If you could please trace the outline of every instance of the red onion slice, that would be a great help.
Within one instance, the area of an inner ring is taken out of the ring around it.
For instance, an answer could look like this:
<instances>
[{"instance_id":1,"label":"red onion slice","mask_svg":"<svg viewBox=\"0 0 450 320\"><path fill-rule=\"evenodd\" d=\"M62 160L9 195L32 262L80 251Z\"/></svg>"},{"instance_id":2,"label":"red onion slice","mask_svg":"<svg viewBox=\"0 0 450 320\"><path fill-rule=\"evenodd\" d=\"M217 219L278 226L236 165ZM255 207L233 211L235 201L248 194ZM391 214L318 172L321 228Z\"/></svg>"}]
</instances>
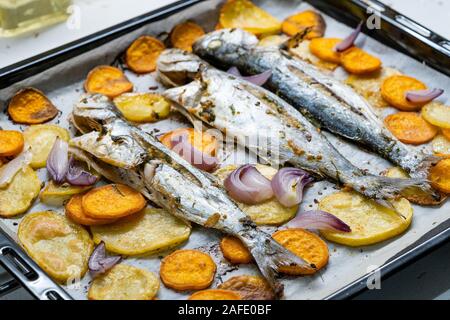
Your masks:
<instances>
[{"instance_id":1,"label":"red onion slice","mask_svg":"<svg viewBox=\"0 0 450 320\"><path fill-rule=\"evenodd\" d=\"M89 270L92 277L93 278L105 273L117 264L122 260L122 256L114 256L106 257L106 251L105 244L102 240L96 248L95 248L90 257L88 263Z\"/></svg>"},{"instance_id":2,"label":"red onion slice","mask_svg":"<svg viewBox=\"0 0 450 320\"><path fill-rule=\"evenodd\" d=\"M337 52L342 52L348 49L353 46L358 36L361 31L364 21L361 21L355 29L355 30L350 33L345 39L335 46L334 50Z\"/></svg>"},{"instance_id":3,"label":"red onion slice","mask_svg":"<svg viewBox=\"0 0 450 320\"><path fill-rule=\"evenodd\" d=\"M303 190L306 185L313 181L313 178L306 172L300 169L296 168L281 168L277 173L272 179L271 184L275 196L282 205L286 207L292 207L301 203L303 196Z\"/></svg>"},{"instance_id":4,"label":"red onion slice","mask_svg":"<svg viewBox=\"0 0 450 320\"><path fill-rule=\"evenodd\" d=\"M32 155L29 149L27 149L20 154L15 158L4 165L0 169L0 188L4 188L9 184L17 173L31 162Z\"/></svg>"},{"instance_id":5,"label":"red onion slice","mask_svg":"<svg viewBox=\"0 0 450 320\"><path fill-rule=\"evenodd\" d=\"M259 86L263 86L268 80L272 75L272 70L267 70L259 74L254 75L250 76L242 76L238 69L235 67L231 67L227 72L237 77L250 82L254 84Z\"/></svg>"},{"instance_id":6,"label":"red onion slice","mask_svg":"<svg viewBox=\"0 0 450 320\"><path fill-rule=\"evenodd\" d=\"M434 89L419 90L415 90L407 91L406 94L406 99L411 102L416 103L427 103L433 100L438 97L444 93L444 89L432 88Z\"/></svg>"},{"instance_id":7,"label":"red onion slice","mask_svg":"<svg viewBox=\"0 0 450 320\"><path fill-rule=\"evenodd\" d=\"M307 229L328 230L340 232L351 232L351 228L344 222L335 216L327 212L318 210L313 210L300 213L286 225L289 228L302 228Z\"/></svg>"},{"instance_id":8,"label":"red onion slice","mask_svg":"<svg viewBox=\"0 0 450 320\"><path fill-rule=\"evenodd\" d=\"M55 141L47 160L46 167L53 181L59 184L63 183L65 179L69 167L68 152L68 143L58 137Z\"/></svg>"},{"instance_id":9,"label":"red onion slice","mask_svg":"<svg viewBox=\"0 0 450 320\"><path fill-rule=\"evenodd\" d=\"M219 161L217 158L204 153L196 148L189 142L186 134L173 137L171 141L172 150L178 154L191 164L199 169L203 170L207 172L211 172L215 170L219 163Z\"/></svg>"},{"instance_id":10,"label":"red onion slice","mask_svg":"<svg viewBox=\"0 0 450 320\"><path fill-rule=\"evenodd\" d=\"M271 185L270 180L263 176L253 165L248 164L240 167L228 175L224 182L225 188L230 196L236 201L247 204L257 204L265 201L273 197L273 191Z\"/></svg>"},{"instance_id":11,"label":"red onion slice","mask_svg":"<svg viewBox=\"0 0 450 320\"><path fill-rule=\"evenodd\" d=\"M92 185L97 182L97 177L86 171L80 166L75 162L73 158L71 158L69 162L69 167L66 175L66 179L71 185L78 186L88 186Z\"/></svg>"}]
</instances>

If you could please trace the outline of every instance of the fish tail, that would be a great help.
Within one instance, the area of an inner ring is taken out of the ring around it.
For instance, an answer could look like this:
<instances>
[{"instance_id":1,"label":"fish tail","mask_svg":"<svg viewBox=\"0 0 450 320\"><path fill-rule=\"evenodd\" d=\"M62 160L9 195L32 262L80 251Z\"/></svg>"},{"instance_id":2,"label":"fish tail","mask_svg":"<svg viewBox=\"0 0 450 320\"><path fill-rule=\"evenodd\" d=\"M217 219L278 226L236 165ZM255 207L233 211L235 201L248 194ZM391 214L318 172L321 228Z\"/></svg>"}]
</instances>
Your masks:
<instances>
[{"instance_id":1,"label":"fish tail","mask_svg":"<svg viewBox=\"0 0 450 320\"><path fill-rule=\"evenodd\" d=\"M241 240L247 245L262 274L267 280L276 294L276 296L281 298L283 294L283 285L277 280L276 276L277 276L279 267L284 266L300 266L306 269L317 269L314 265L310 264L283 247L268 234L264 232L254 229L255 233L248 237L240 235Z\"/></svg>"},{"instance_id":2,"label":"fish tail","mask_svg":"<svg viewBox=\"0 0 450 320\"><path fill-rule=\"evenodd\" d=\"M441 160L445 158L439 156L433 155L425 155L419 164L419 165L412 169L409 174L413 178L422 178L426 179L428 177L429 171L431 167L438 163Z\"/></svg>"}]
</instances>

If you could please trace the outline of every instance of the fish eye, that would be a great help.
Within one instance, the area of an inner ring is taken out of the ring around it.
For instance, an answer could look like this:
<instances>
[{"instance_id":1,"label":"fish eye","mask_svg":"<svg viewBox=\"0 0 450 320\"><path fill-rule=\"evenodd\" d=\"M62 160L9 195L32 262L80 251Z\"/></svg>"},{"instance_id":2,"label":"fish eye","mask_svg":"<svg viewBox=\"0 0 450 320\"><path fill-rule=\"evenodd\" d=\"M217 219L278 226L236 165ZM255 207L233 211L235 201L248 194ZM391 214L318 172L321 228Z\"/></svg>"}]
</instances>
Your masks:
<instances>
[{"instance_id":1,"label":"fish eye","mask_svg":"<svg viewBox=\"0 0 450 320\"><path fill-rule=\"evenodd\" d=\"M221 45L222 47L222 41L217 39L216 40L212 40L208 45L208 48L211 49L216 49L220 47Z\"/></svg>"}]
</instances>

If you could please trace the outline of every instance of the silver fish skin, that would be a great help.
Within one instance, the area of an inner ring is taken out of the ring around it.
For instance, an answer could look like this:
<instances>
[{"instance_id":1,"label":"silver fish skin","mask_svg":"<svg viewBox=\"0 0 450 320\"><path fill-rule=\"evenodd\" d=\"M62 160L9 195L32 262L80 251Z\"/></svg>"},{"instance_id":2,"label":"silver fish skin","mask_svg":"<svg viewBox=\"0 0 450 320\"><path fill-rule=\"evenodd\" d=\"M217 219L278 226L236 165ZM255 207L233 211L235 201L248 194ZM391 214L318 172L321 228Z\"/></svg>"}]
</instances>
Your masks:
<instances>
[{"instance_id":1,"label":"silver fish skin","mask_svg":"<svg viewBox=\"0 0 450 320\"><path fill-rule=\"evenodd\" d=\"M331 76L324 73L314 66L301 60L295 59L286 52L278 48L266 48L257 46L258 40L254 35L239 29L223 29L208 34L198 40L192 48L195 53L206 60L221 67L236 66L242 71L251 74L255 74L271 69L272 75L266 86L301 112L317 126L357 143L363 145L407 171L413 177L427 178L429 167L438 161L437 157L425 154L402 143L391 134L377 117L369 103L351 88Z\"/></svg>"},{"instance_id":2,"label":"silver fish skin","mask_svg":"<svg viewBox=\"0 0 450 320\"><path fill-rule=\"evenodd\" d=\"M191 72L197 63L197 73L192 81L186 85L166 90L163 95L177 104L193 117L225 133L229 140L236 141L275 167L289 163L317 175L348 186L387 207L392 207L386 200L398 197L404 190L413 186L418 186L428 190L428 184L421 179L394 179L367 174L341 155L321 133L302 114L276 95L258 86L212 67L195 55L175 49L164 50L160 56L157 65L159 75L167 79L175 69L180 75L187 66ZM169 72L165 73L166 65Z\"/></svg>"},{"instance_id":3,"label":"silver fish skin","mask_svg":"<svg viewBox=\"0 0 450 320\"><path fill-rule=\"evenodd\" d=\"M207 227L217 229L237 237L245 244L253 256L261 272L272 286L278 295L282 296L283 286L275 279L277 267L285 265L297 265L309 269L315 268L283 247L272 239L270 235L258 229L255 225L211 178L191 165L175 153L168 149L155 138L126 122L109 99L101 95L91 95L83 98L74 108L72 118L74 125L84 134L70 140L71 153L91 166L106 178L114 182L127 184L139 191L151 201L180 218ZM91 138L94 134L96 139Z\"/></svg>"}]
</instances>

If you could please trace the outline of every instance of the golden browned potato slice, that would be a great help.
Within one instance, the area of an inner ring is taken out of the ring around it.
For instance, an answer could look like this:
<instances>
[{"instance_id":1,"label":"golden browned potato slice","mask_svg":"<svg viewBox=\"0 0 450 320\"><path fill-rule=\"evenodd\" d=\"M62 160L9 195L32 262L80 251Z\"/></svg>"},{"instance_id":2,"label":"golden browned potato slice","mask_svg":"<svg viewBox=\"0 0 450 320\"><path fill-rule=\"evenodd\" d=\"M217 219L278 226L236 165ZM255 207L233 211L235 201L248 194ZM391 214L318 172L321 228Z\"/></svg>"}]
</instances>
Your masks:
<instances>
[{"instance_id":1,"label":"golden browned potato slice","mask_svg":"<svg viewBox=\"0 0 450 320\"><path fill-rule=\"evenodd\" d=\"M48 156L57 137L65 141L68 141L70 137L68 130L65 129L56 125L44 124L46 125L34 125L29 127L25 130L24 135L26 145L31 146L32 160L30 164L32 168L36 169L45 167Z\"/></svg>"},{"instance_id":2,"label":"golden browned potato slice","mask_svg":"<svg viewBox=\"0 0 450 320\"><path fill-rule=\"evenodd\" d=\"M361 95L367 99L370 104L374 107L388 107L389 103L384 100L381 95L381 86L384 80L385 79L393 75L401 75L400 71L392 68L387 67L383 67L380 72L368 75L360 75L352 74L347 78L346 83L352 87Z\"/></svg>"},{"instance_id":3,"label":"golden browned potato slice","mask_svg":"<svg viewBox=\"0 0 450 320\"><path fill-rule=\"evenodd\" d=\"M26 166L16 174L11 182L5 187L0 189L0 217L12 217L18 215L27 211L32 204L34 199L38 196L41 187L41 183L35 171L28 166Z\"/></svg>"},{"instance_id":4,"label":"golden browned potato slice","mask_svg":"<svg viewBox=\"0 0 450 320\"><path fill-rule=\"evenodd\" d=\"M289 52L295 57L301 59L318 67L322 69L333 71L339 66L339 64L331 62L326 61L319 58L316 55L312 54L309 48L310 46L310 40L304 40L300 42L295 46L289 49Z\"/></svg>"},{"instance_id":5,"label":"golden browned potato slice","mask_svg":"<svg viewBox=\"0 0 450 320\"><path fill-rule=\"evenodd\" d=\"M91 226L91 230L96 244L104 240L107 250L109 251L121 254L130 255L151 254L177 246L189 238L191 229L190 225L168 213L168 212L162 209L148 208L142 212L126 218L121 219L114 223L106 225Z\"/></svg>"},{"instance_id":6,"label":"golden browned potato slice","mask_svg":"<svg viewBox=\"0 0 450 320\"><path fill-rule=\"evenodd\" d=\"M54 212L48 211L29 214L22 221L19 226L18 235L20 242L32 259L51 277L55 280L61 283L65 283L70 279L80 278L84 275L88 268L88 261L93 249L93 242L88 233L84 228L73 223L64 216Z\"/></svg>"},{"instance_id":7,"label":"golden browned potato slice","mask_svg":"<svg viewBox=\"0 0 450 320\"><path fill-rule=\"evenodd\" d=\"M298 206L296 206L289 208L283 206L274 198L260 204L250 205L239 203L238 204L242 211L248 215L257 225L281 225L292 219L296 214L298 210ZM261 174L270 180L278 172L273 167L257 164L256 167ZM234 165L228 165L217 170L214 174L223 182L230 173L238 167Z\"/></svg>"},{"instance_id":8,"label":"golden browned potato slice","mask_svg":"<svg viewBox=\"0 0 450 320\"><path fill-rule=\"evenodd\" d=\"M329 195L320 200L319 205L319 209L330 213L342 220L351 227L351 233L343 233L328 231L321 231L321 234L328 240L341 244L349 246L360 246L374 244L389 239L402 233L408 228L412 220L413 214L413 209L408 200L402 198L392 203L393 205L403 217L394 211L381 206L372 200L366 198L355 192L347 192L343 191Z\"/></svg>"},{"instance_id":9,"label":"golden browned potato slice","mask_svg":"<svg viewBox=\"0 0 450 320\"><path fill-rule=\"evenodd\" d=\"M442 103L438 101L432 101L424 106L421 111L422 117L430 123L436 126L446 129L450 129L450 106L447 106Z\"/></svg>"},{"instance_id":10,"label":"golden browned potato slice","mask_svg":"<svg viewBox=\"0 0 450 320\"><path fill-rule=\"evenodd\" d=\"M152 300L156 295L160 286L159 281L155 274L149 271L124 264L118 264L105 274L94 279L88 293L88 298L91 300Z\"/></svg>"},{"instance_id":11,"label":"golden browned potato slice","mask_svg":"<svg viewBox=\"0 0 450 320\"><path fill-rule=\"evenodd\" d=\"M160 95L148 93L125 93L114 99L114 103L127 120L135 122L154 122L166 118L169 114L171 105L165 98Z\"/></svg>"},{"instance_id":12,"label":"golden browned potato slice","mask_svg":"<svg viewBox=\"0 0 450 320\"><path fill-rule=\"evenodd\" d=\"M264 47L278 47L284 43L290 38L284 35L270 35L265 37L264 37L259 41L258 45Z\"/></svg>"},{"instance_id":13,"label":"golden browned potato slice","mask_svg":"<svg viewBox=\"0 0 450 320\"><path fill-rule=\"evenodd\" d=\"M53 181L49 181L45 187L39 195L40 201L48 205L55 206L62 206L64 202L72 197L73 195L85 192L91 188L91 186L83 187L77 186L73 186L67 183L60 185L56 185Z\"/></svg>"},{"instance_id":14,"label":"golden browned potato slice","mask_svg":"<svg viewBox=\"0 0 450 320\"><path fill-rule=\"evenodd\" d=\"M450 156L450 140L445 136L441 134L439 134L432 140L432 144L433 152L438 155L441 156Z\"/></svg>"}]
</instances>

